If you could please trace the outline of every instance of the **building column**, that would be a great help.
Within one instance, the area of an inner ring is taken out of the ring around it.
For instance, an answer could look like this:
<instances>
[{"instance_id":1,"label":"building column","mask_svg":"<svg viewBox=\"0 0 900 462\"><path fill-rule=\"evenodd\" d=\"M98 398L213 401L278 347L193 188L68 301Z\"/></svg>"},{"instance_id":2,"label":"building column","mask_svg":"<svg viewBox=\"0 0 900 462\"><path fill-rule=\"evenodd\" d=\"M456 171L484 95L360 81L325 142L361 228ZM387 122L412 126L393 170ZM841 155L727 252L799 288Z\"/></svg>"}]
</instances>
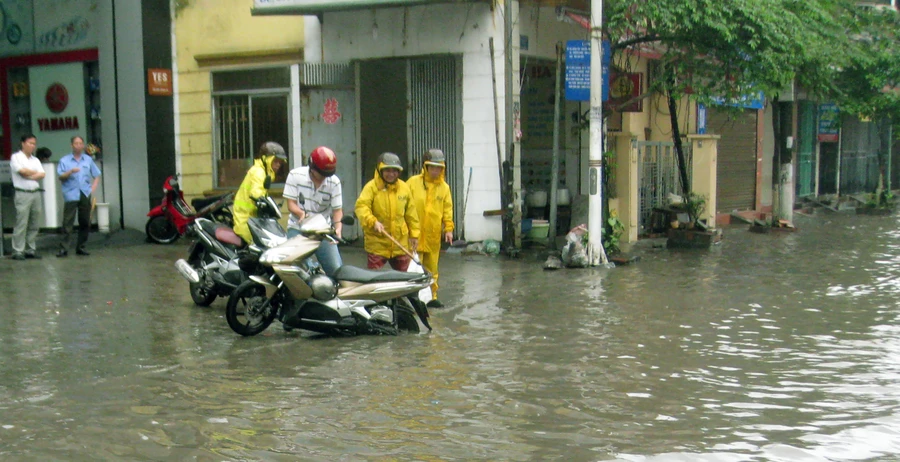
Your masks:
<instances>
[{"instance_id":1,"label":"building column","mask_svg":"<svg viewBox=\"0 0 900 462\"><path fill-rule=\"evenodd\" d=\"M717 206L716 202L717 156L717 146L720 135L686 135L692 147L692 160L690 168L692 172L691 185L691 191L706 198L706 207L700 219L705 219L707 224L711 227L716 227L716 212Z\"/></svg>"},{"instance_id":2,"label":"building column","mask_svg":"<svg viewBox=\"0 0 900 462\"><path fill-rule=\"evenodd\" d=\"M618 217L625 229L624 240L629 243L636 242L638 238L639 224L639 179L638 170L639 166L636 145L637 137L630 132L608 132L607 135L615 153L615 177L609 184L616 189Z\"/></svg>"}]
</instances>

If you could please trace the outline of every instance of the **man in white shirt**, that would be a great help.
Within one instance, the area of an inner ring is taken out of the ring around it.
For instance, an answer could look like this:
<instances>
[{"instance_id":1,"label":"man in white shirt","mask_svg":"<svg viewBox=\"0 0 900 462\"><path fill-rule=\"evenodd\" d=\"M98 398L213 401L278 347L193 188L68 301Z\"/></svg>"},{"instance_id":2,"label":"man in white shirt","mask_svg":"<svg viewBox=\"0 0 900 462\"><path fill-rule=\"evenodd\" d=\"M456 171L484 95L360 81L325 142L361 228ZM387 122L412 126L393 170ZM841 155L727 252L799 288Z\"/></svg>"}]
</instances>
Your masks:
<instances>
[{"instance_id":1,"label":"man in white shirt","mask_svg":"<svg viewBox=\"0 0 900 462\"><path fill-rule=\"evenodd\" d=\"M12 240L13 254L13 260L37 259L41 258L36 252L36 239L39 229L39 218L42 213L42 190L40 181L45 177L45 172L39 159L34 154L36 147L36 137L32 133L21 136L21 150L13 154L10 159L10 168L15 194L16 221Z\"/></svg>"},{"instance_id":2,"label":"man in white shirt","mask_svg":"<svg viewBox=\"0 0 900 462\"><path fill-rule=\"evenodd\" d=\"M300 224L308 214L323 214L335 228L337 237L341 238L343 213L342 209L342 191L340 179L335 175L337 159L335 153L330 148L322 146L313 150L310 156L309 165L291 170L285 184L283 195L288 201L290 215L287 234L289 238L299 235ZM343 264L337 245L329 241L323 241L316 252L316 256L325 273L330 276Z\"/></svg>"}]
</instances>

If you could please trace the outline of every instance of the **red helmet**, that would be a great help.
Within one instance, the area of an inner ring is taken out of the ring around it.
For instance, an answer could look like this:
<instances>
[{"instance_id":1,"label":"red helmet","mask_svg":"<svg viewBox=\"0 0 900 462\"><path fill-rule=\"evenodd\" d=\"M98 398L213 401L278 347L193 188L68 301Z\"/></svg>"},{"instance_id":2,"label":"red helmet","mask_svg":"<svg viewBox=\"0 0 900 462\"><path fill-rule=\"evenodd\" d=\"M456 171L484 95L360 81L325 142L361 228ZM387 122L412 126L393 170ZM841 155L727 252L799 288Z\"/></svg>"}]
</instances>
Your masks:
<instances>
[{"instance_id":1,"label":"red helmet","mask_svg":"<svg viewBox=\"0 0 900 462\"><path fill-rule=\"evenodd\" d=\"M337 159L333 150L325 146L321 146L316 148L311 152L309 162L310 168L325 177L329 177L335 174Z\"/></svg>"}]
</instances>

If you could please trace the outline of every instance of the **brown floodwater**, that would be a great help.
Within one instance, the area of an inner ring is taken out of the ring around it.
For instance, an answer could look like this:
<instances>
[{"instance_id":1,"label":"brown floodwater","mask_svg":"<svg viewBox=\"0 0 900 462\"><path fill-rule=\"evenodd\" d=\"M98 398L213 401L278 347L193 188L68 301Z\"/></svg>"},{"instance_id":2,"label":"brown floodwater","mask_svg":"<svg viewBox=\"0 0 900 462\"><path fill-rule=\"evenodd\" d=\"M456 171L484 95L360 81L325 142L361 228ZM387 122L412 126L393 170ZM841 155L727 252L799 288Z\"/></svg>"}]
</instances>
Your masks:
<instances>
[{"instance_id":1,"label":"brown floodwater","mask_svg":"<svg viewBox=\"0 0 900 462\"><path fill-rule=\"evenodd\" d=\"M187 251L183 242L168 247L148 244L93 249L91 257L0 263L0 460L488 460L759 461L900 460L900 233L897 218L820 214L796 219L801 231L788 235L755 235L738 226L725 229L725 242L709 251L669 251L644 245L640 263L614 269L543 271L537 257L509 260L479 256L448 255L441 260L441 297L449 308L432 311L433 333L395 337L326 338L282 330L277 323L255 338L234 335L225 322L223 299L206 309L194 306L172 263ZM354 248L344 253L346 262L362 265L364 255Z\"/></svg>"}]
</instances>

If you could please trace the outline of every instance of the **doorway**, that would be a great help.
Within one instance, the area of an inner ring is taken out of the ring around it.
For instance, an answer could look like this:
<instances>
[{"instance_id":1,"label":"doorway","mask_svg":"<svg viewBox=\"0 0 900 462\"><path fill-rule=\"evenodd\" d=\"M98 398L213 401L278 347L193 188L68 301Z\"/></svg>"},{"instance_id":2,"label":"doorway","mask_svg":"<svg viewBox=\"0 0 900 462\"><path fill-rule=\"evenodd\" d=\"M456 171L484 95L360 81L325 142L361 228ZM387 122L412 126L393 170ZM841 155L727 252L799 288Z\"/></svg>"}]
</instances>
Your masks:
<instances>
[{"instance_id":1,"label":"doorway","mask_svg":"<svg viewBox=\"0 0 900 462\"><path fill-rule=\"evenodd\" d=\"M459 237L464 236L464 186L463 182L461 65L457 56L426 57L362 61L358 63L359 131L361 186L373 178L380 153L391 152L398 155L404 168L401 178L405 180L421 171L423 153L430 148L441 149L447 156L446 182L450 185L454 208L455 234Z\"/></svg>"}]
</instances>

